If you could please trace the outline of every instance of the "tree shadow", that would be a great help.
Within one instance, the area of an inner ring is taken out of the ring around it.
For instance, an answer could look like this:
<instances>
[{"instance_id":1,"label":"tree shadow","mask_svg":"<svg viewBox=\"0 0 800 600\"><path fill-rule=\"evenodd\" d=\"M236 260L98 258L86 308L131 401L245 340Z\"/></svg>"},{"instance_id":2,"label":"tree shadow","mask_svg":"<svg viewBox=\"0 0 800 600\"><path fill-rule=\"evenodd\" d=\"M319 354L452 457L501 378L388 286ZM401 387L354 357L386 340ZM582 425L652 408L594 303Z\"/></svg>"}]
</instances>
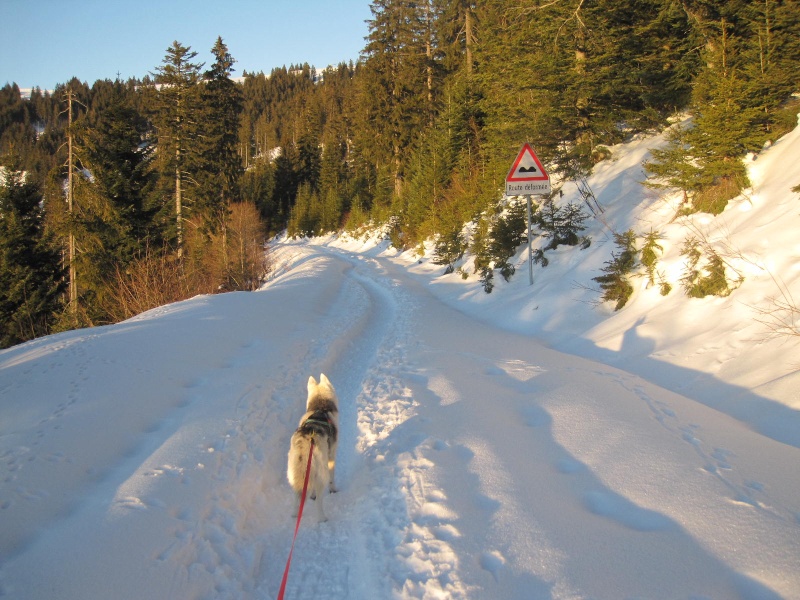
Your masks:
<instances>
[{"instance_id":1,"label":"tree shadow","mask_svg":"<svg viewBox=\"0 0 800 600\"><path fill-rule=\"evenodd\" d=\"M680 366L653 358L652 354L656 347L655 340L640 335L637 330L646 320L642 316L623 336L621 348L616 351L603 348L584 338L571 340L569 353L587 357L636 375L659 386L701 403L746 424L759 433L776 441L800 448L800 412L784 404L761 396L746 388L725 382L711 374Z\"/></svg>"}]
</instances>

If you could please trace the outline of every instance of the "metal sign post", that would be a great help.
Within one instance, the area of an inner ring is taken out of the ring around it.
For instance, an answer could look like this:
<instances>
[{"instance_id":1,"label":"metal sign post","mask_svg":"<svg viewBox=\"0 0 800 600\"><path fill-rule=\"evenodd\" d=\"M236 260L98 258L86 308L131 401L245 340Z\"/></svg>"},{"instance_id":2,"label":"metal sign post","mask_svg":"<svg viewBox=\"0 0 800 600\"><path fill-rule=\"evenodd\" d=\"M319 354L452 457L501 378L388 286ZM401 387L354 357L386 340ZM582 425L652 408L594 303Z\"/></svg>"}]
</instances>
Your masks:
<instances>
[{"instance_id":1,"label":"metal sign post","mask_svg":"<svg viewBox=\"0 0 800 600\"><path fill-rule=\"evenodd\" d=\"M526 196L527 204L527 212L528 240L529 262L528 260L529 270L529 284L533 285L533 272L532 249L532 205L531 196Z\"/></svg>"},{"instance_id":2,"label":"metal sign post","mask_svg":"<svg viewBox=\"0 0 800 600\"><path fill-rule=\"evenodd\" d=\"M506 177L506 196L526 196L527 204L529 267L529 283L533 284L532 228L532 205L531 197L535 195L548 196L551 192L550 178L530 144L525 142Z\"/></svg>"}]
</instances>

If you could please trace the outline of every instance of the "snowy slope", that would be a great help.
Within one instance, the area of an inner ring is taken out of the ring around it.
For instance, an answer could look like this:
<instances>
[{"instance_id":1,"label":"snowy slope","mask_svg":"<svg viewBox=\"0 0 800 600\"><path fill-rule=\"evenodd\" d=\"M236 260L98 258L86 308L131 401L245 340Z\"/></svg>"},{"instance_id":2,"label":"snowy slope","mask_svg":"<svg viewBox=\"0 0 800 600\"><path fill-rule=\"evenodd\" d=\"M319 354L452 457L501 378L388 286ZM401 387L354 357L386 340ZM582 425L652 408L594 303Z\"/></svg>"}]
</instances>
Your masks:
<instances>
[{"instance_id":1,"label":"snowy slope","mask_svg":"<svg viewBox=\"0 0 800 600\"><path fill-rule=\"evenodd\" d=\"M611 148L612 158L597 165L589 183L605 211L603 219L586 221L592 246L584 251L563 247L548 253L549 267L534 266L534 284L529 286L527 249L516 254L516 274L508 284L496 273L494 293L486 295L473 270L469 255L460 264L471 276L465 282L460 274L442 275L443 267L431 264L432 246L423 258L414 251L396 255L380 239L344 237L330 239L327 244L352 251L392 257L431 285L437 297L471 316L511 330L535 336L555 348L620 366L759 427L759 421L769 434L794 445L800 444L800 428L783 421L800 408L800 273L800 195L790 190L800 184L800 126L757 156L747 159L752 187L729 204L725 212L717 217L701 214L675 219L681 196L645 189L642 163L649 158L648 150L662 143L663 136L639 136L631 142ZM596 306L601 295L595 278L615 249L610 227L620 233L631 227L640 237L652 230L664 233L664 252L657 267L674 289L665 298L642 277L632 281L636 291L623 311L615 313L611 304ZM745 279L740 288L727 298L689 299L679 287L685 264L679 250L689 234L705 238ZM561 203L581 202L576 186L567 182ZM786 322L793 323L795 335L787 335Z\"/></svg>"},{"instance_id":2,"label":"snowy slope","mask_svg":"<svg viewBox=\"0 0 800 600\"><path fill-rule=\"evenodd\" d=\"M275 245L276 277L259 292L205 296L160 308L118 325L55 335L0 352L0 595L11 598L275 598L293 534L292 497L284 474L289 437L303 411L307 376L327 373L341 397L341 439L337 475L340 492L326 500L327 523L317 524L311 509L302 520L287 598L560 598L800 598L800 429L797 337L768 337L752 311L778 295L776 280L798 298L798 198L787 190L800 182L800 134L796 130L751 163L754 189L713 222L694 217L712 236L719 232L748 259L745 284L727 299L687 300L677 288L667 299L642 288L620 314L588 303L594 296L584 288L611 254L601 226L590 232L596 241L588 251L558 250L529 287L523 251L515 278L486 296L473 277L446 276L425 257L396 253L374 240L328 239ZM590 182L618 228L663 226L675 208L638 184L641 159L654 141L641 139L614 149L615 160L600 166ZM662 269L680 272L678 226L665 226L670 232Z\"/></svg>"}]
</instances>

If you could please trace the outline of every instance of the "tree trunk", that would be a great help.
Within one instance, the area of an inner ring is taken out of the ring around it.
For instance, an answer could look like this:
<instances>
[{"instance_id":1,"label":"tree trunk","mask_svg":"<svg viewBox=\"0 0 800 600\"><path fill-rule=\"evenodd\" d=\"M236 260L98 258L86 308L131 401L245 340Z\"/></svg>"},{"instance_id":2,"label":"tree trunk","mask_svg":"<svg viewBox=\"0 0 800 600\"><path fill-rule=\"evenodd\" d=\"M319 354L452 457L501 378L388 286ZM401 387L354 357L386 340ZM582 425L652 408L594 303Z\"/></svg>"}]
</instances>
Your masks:
<instances>
[{"instance_id":1,"label":"tree trunk","mask_svg":"<svg viewBox=\"0 0 800 600\"><path fill-rule=\"evenodd\" d=\"M466 57L466 72L468 77L472 76L473 66L473 49L474 45L472 17L471 9L468 4L465 9L465 15Z\"/></svg>"},{"instance_id":2,"label":"tree trunk","mask_svg":"<svg viewBox=\"0 0 800 600\"><path fill-rule=\"evenodd\" d=\"M73 216L73 204L74 200L73 196L74 188L73 173L74 169L73 146L73 137L72 126L73 122L72 113L73 108L72 106L74 95L72 91L68 91L68 102L68 209L70 217L69 236L69 309L74 318L77 313L78 304L77 281L77 275L75 262L76 254L75 250L76 244L75 240Z\"/></svg>"},{"instance_id":3,"label":"tree trunk","mask_svg":"<svg viewBox=\"0 0 800 600\"><path fill-rule=\"evenodd\" d=\"M182 190L180 164L180 149L176 153L178 161L175 173L175 187L176 217L177 239L177 254L180 259L183 255L183 240L182 217Z\"/></svg>"}]
</instances>

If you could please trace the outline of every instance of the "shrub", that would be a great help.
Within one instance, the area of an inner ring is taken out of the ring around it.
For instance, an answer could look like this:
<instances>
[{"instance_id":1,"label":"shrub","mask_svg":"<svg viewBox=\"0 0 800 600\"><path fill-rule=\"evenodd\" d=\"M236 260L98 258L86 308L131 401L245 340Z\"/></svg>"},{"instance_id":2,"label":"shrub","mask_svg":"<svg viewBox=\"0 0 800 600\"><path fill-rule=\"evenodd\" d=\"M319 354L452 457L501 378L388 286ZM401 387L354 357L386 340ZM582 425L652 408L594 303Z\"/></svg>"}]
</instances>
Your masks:
<instances>
[{"instance_id":1,"label":"shrub","mask_svg":"<svg viewBox=\"0 0 800 600\"><path fill-rule=\"evenodd\" d=\"M654 285L657 273L656 268L658 260L658 253L663 252L663 247L658 243L664 238L662 234L651 230L644 238L644 244L641 251L641 264L645 267L648 278L648 286Z\"/></svg>"},{"instance_id":2,"label":"shrub","mask_svg":"<svg viewBox=\"0 0 800 600\"><path fill-rule=\"evenodd\" d=\"M436 241L434 249L433 263L439 265L446 265L445 274L449 274L454 272L456 262L461 259L466 248L466 242L460 229L455 229L446 233L439 235Z\"/></svg>"},{"instance_id":3,"label":"shrub","mask_svg":"<svg viewBox=\"0 0 800 600\"><path fill-rule=\"evenodd\" d=\"M518 247L527 241L527 204L518 202L510 205L505 214L498 217L491 229L490 252L495 264L495 268L499 269L504 279L508 282L515 271L515 267L507 261L514 256Z\"/></svg>"},{"instance_id":4,"label":"shrub","mask_svg":"<svg viewBox=\"0 0 800 600\"><path fill-rule=\"evenodd\" d=\"M544 237L550 238L550 242L545 246L544 250L554 250L560 245L568 245L572 246L579 245L584 249L591 245L588 237L579 235L585 228L584 223L588 217L580 205L571 203L560 209L556 208L553 202L549 202L537 213L536 222Z\"/></svg>"},{"instance_id":5,"label":"shrub","mask_svg":"<svg viewBox=\"0 0 800 600\"><path fill-rule=\"evenodd\" d=\"M494 269L498 269L505 280L509 281L515 272L515 267L509 261L515 254L519 246L527 241L526 203L510 203L505 212L493 218L484 218L480 219L473 243L473 251L475 255L475 272L480 274L480 279L487 294L492 292L494 285Z\"/></svg>"},{"instance_id":6,"label":"shrub","mask_svg":"<svg viewBox=\"0 0 800 600\"><path fill-rule=\"evenodd\" d=\"M706 243L704 247L696 237L690 237L685 241L681 251L682 255L686 256L687 264L681 282L687 295L694 298L702 298L710 295L721 296L728 296L732 290L726 274L725 262L715 250ZM701 267L701 260L705 255L707 255L705 263Z\"/></svg>"},{"instance_id":7,"label":"shrub","mask_svg":"<svg viewBox=\"0 0 800 600\"><path fill-rule=\"evenodd\" d=\"M620 250L617 254L612 252L612 260L605 263L606 266L601 270L605 274L592 279L598 282L603 291L602 300L615 302L615 312L623 308L632 294L633 288L628 279L629 274L633 271L636 266L637 250L635 246L636 236L632 229L622 234L614 234L615 243Z\"/></svg>"}]
</instances>

